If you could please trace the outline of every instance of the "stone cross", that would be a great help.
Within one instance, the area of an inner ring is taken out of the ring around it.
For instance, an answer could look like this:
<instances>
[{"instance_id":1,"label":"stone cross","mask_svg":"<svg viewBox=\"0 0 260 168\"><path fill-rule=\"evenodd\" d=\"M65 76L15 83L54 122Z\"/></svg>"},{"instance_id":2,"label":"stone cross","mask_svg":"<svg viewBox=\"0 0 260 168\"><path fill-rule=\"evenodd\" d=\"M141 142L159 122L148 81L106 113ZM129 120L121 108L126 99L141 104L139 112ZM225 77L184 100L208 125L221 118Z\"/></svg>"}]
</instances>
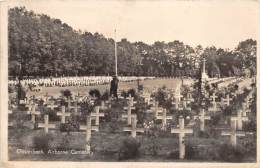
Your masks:
<instances>
[{"instance_id":1,"label":"stone cross","mask_svg":"<svg viewBox=\"0 0 260 168\"><path fill-rule=\"evenodd\" d=\"M74 109L75 114L78 115L78 109L82 108L79 106L77 101L75 101L74 104L74 106L69 107L72 109Z\"/></svg>"},{"instance_id":2,"label":"stone cross","mask_svg":"<svg viewBox=\"0 0 260 168\"><path fill-rule=\"evenodd\" d=\"M68 104L68 110L72 109L71 108L71 104L72 102L70 97L69 96L65 102L69 103Z\"/></svg>"},{"instance_id":3,"label":"stone cross","mask_svg":"<svg viewBox=\"0 0 260 168\"><path fill-rule=\"evenodd\" d=\"M29 104L26 104L25 107L27 107L30 112L32 110L33 102L31 99L29 102Z\"/></svg>"},{"instance_id":4,"label":"stone cross","mask_svg":"<svg viewBox=\"0 0 260 168\"><path fill-rule=\"evenodd\" d=\"M183 105L183 109L190 111L192 110L190 109L192 108L188 107L188 103L190 103L190 100L186 98L185 97L182 103Z\"/></svg>"},{"instance_id":5,"label":"stone cross","mask_svg":"<svg viewBox=\"0 0 260 168\"><path fill-rule=\"evenodd\" d=\"M134 97L130 96L132 95L130 93L129 96L125 99L129 99L127 100L129 101L131 106L135 106L133 105L137 102L135 100L134 102Z\"/></svg>"},{"instance_id":6,"label":"stone cross","mask_svg":"<svg viewBox=\"0 0 260 168\"><path fill-rule=\"evenodd\" d=\"M193 132L193 130L191 129L185 129L184 126L184 118L181 116L180 115L179 122L179 129L173 129L172 127L171 132L172 133L180 134L179 135L179 157L180 159L184 159L185 157L185 142L184 140L185 134L192 134Z\"/></svg>"},{"instance_id":7,"label":"stone cross","mask_svg":"<svg viewBox=\"0 0 260 168\"><path fill-rule=\"evenodd\" d=\"M236 123L237 127L237 130L242 130L243 122L244 121L248 121L248 117L246 117L242 116L242 112L240 109L237 113L237 116L235 117L231 117L231 121L236 121L237 125Z\"/></svg>"},{"instance_id":8,"label":"stone cross","mask_svg":"<svg viewBox=\"0 0 260 168\"><path fill-rule=\"evenodd\" d=\"M224 136L230 136L230 141L232 146L235 147L237 144L237 136L245 136L245 133L241 132L242 131L238 132L236 130L236 121L232 120L231 121L231 130L229 131L222 131L221 135Z\"/></svg>"},{"instance_id":9,"label":"stone cross","mask_svg":"<svg viewBox=\"0 0 260 168\"><path fill-rule=\"evenodd\" d=\"M175 99L174 103L173 101L172 104L173 105L174 105L176 110L181 110L180 106L179 108L179 104L180 102L179 101Z\"/></svg>"},{"instance_id":10,"label":"stone cross","mask_svg":"<svg viewBox=\"0 0 260 168\"><path fill-rule=\"evenodd\" d=\"M128 102L128 107L124 107L124 110L127 110L127 115L123 114L122 117L123 118L127 118L127 124L130 125L131 125L131 117L132 119L131 115L131 111L136 108L132 106L131 107L131 102Z\"/></svg>"},{"instance_id":11,"label":"stone cross","mask_svg":"<svg viewBox=\"0 0 260 168\"><path fill-rule=\"evenodd\" d=\"M137 126L137 116L135 115L133 115L131 121L132 119L131 126L132 127L125 127L124 126L123 131L130 132L131 132L131 135L134 139L136 136L137 132L145 133L144 132L144 128L137 128L136 124Z\"/></svg>"},{"instance_id":12,"label":"stone cross","mask_svg":"<svg viewBox=\"0 0 260 168\"><path fill-rule=\"evenodd\" d=\"M105 101L101 101L100 111L101 110L105 110L109 108L105 105Z\"/></svg>"},{"instance_id":13,"label":"stone cross","mask_svg":"<svg viewBox=\"0 0 260 168\"><path fill-rule=\"evenodd\" d=\"M33 104L31 108L31 111L29 111L26 113L31 115L31 119L32 123L34 123L35 125L36 119L36 115L40 115L40 112L38 111L36 111L36 104Z\"/></svg>"},{"instance_id":14,"label":"stone cross","mask_svg":"<svg viewBox=\"0 0 260 168\"><path fill-rule=\"evenodd\" d=\"M38 127L40 128L44 128L45 133L48 133L49 128L55 128L55 124L49 124L49 115L44 115L44 123L39 123Z\"/></svg>"},{"instance_id":15,"label":"stone cross","mask_svg":"<svg viewBox=\"0 0 260 168\"><path fill-rule=\"evenodd\" d=\"M212 102L212 107L208 109L210 111L214 113L218 111L217 104L217 102Z\"/></svg>"},{"instance_id":16,"label":"stone cross","mask_svg":"<svg viewBox=\"0 0 260 168\"><path fill-rule=\"evenodd\" d=\"M202 109L198 118L199 118L200 122L200 129L201 131L205 131L205 120L209 120L212 118L209 116L205 116L205 109Z\"/></svg>"},{"instance_id":17,"label":"stone cross","mask_svg":"<svg viewBox=\"0 0 260 168\"><path fill-rule=\"evenodd\" d=\"M180 92L180 89L176 89L175 93L174 94L175 101L176 101L180 102L182 97L183 97Z\"/></svg>"},{"instance_id":18,"label":"stone cross","mask_svg":"<svg viewBox=\"0 0 260 168\"><path fill-rule=\"evenodd\" d=\"M186 99L190 102L194 102L194 100L191 93L189 91L187 94L187 98Z\"/></svg>"},{"instance_id":19,"label":"stone cross","mask_svg":"<svg viewBox=\"0 0 260 168\"><path fill-rule=\"evenodd\" d=\"M57 112L57 116L61 116L61 123L63 123L64 124L66 120L67 119L65 118L70 116L70 113L66 113L65 110L66 112L65 108L66 110L65 106L61 106L61 112Z\"/></svg>"},{"instance_id":20,"label":"stone cross","mask_svg":"<svg viewBox=\"0 0 260 168\"><path fill-rule=\"evenodd\" d=\"M245 102L242 102L242 109L243 113L242 111L243 115L243 116L247 116L248 115L246 114L251 112L250 109L247 108L246 106L247 106Z\"/></svg>"},{"instance_id":21,"label":"stone cross","mask_svg":"<svg viewBox=\"0 0 260 168\"><path fill-rule=\"evenodd\" d=\"M49 95L47 91L43 98L45 104L47 104L48 101L50 96Z\"/></svg>"},{"instance_id":22,"label":"stone cross","mask_svg":"<svg viewBox=\"0 0 260 168\"><path fill-rule=\"evenodd\" d=\"M174 118L171 116L167 116L167 109L163 109L163 115L159 116L156 117L157 120L162 120L162 127L165 128L166 128L167 124L167 120L171 120Z\"/></svg>"},{"instance_id":23,"label":"stone cross","mask_svg":"<svg viewBox=\"0 0 260 168\"><path fill-rule=\"evenodd\" d=\"M144 98L145 103L147 103L147 105L150 105L151 101L151 95L148 93L143 93L142 97Z\"/></svg>"},{"instance_id":24,"label":"stone cross","mask_svg":"<svg viewBox=\"0 0 260 168\"><path fill-rule=\"evenodd\" d=\"M215 93L214 91L211 97L210 95L210 97L212 100L213 105L215 102L216 104L216 98L218 98Z\"/></svg>"},{"instance_id":25,"label":"stone cross","mask_svg":"<svg viewBox=\"0 0 260 168\"><path fill-rule=\"evenodd\" d=\"M229 106L230 104L231 99L232 100L228 94L226 97L227 98L221 98L222 104L222 105L226 105Z\"/></svg>"},{"instance_id":26,"label":"stone cross","mask_svg":"<svg viewBox=\"0 0 260 168\"><path fill-rule=\"evenodd\" d=\"M99 130L98 126L92 126L91 123L91 116L87 116L87 122L86 120L87 124L86 122L87 125L80 125L80 130L85 130L86 132L86 144L85 149L88 155L89 153L90 155L90 143L91 135L91 131L99 131Z\"/></svg>"},{"instance_id":27,"label":"stone cross","mask_svg":"<svg viewBox=\"0 0 260 168\"><path fill-rule=\"evenodd\" d=\"M100 107L99 106L95 106L94 110L95 112L90 114L90 116L95 118L95 125L97 125L98 127L99 123L99 119L100 117L104 117L104 113L100 113L99 110L100 112Z\"/></svg>"},{"instance_id":28,"label":"stone cross","mask_svg":"<svg viewBox=\"0 0 260 168\"><path fill-rule=\"evenodd\" d=\"M155 106L150 108L152 109L145 111L149 113L151 112L154 113L155 117L156 117L160 114L158 113L162 113L163 112L162 108L159 107L159 102L157 101L155 101L154 105Z\"/></svg>"},{"instance_id":29,"label":"stone cross","mask_svg":"<svg viewBox=\"0 0 260 168\"><path fill-rule=\"evenodd\" d=\"M250 108L250 98L247 96L245 100L246 108Z\"/></svg>"},{"instance_id":30,"label":"stone cross","mask_svg":"<svg viewBox=\"0 0 260 168\"><path fill-rule=\"evenodd\" d=\"M51 100L49 104L46 106L48 107L52 110L54 110L54 108L60 107L57 105L55 105L55 101L53 100Z\"/></svg>"}]
</instances>

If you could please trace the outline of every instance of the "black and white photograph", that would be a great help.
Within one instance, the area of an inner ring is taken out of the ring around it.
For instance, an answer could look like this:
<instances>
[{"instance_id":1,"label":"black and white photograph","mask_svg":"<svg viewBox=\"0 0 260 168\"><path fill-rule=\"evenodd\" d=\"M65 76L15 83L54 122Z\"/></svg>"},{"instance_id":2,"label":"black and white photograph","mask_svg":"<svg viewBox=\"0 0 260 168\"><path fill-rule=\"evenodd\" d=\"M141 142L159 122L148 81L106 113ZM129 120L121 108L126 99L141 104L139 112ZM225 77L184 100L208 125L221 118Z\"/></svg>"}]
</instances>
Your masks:
<instances>
[{"instance_id":1,"label":"black and white photograph","mask_svg":"<svg viewBox=\"0 0 260 168\"><path fill-rule=\"evenodd\" d=\"M7 129L7 161L11 161L113 162L214 163L257 163L257 51L257 21L259 17L259 1L248 0L244 1L211 1L203 0L199 1L137 0L75 0L34 0L20 1L11 0L6 2L7 40L6 49L8 66L6 66L8 96L0 99L6 99L8 111L0 111L6 113Z\"/></svg>"}]
</instances>

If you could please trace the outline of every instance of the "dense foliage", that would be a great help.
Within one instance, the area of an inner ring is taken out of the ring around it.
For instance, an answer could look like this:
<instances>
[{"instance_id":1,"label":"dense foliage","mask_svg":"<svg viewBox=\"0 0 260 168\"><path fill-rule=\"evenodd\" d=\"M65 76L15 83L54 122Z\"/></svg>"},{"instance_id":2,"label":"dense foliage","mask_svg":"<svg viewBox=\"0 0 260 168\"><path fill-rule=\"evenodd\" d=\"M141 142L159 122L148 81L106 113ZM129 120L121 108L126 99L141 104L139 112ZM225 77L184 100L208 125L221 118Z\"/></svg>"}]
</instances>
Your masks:
<instances>
[{"instance_id":1,"label":"dense foliage","mask_svg":"<svg viewBox=\"0 0 260 168\"><path fill-rule=\"evenodd\" d=\"M63 75L67 76L82 75L110 75L114 74L114 40L110 38L106 38L102 34L77 31L65 23L58 19L51 18L44 14L36 14L32 11L28 11L24 7L16 8L9 9L9 76L16 76L20 75L25 76L59 76ZM168 43L158 41L151 45L140 42L131 43L126 39L122 39L118 43L118 63L119 75L142 75L165 76L178 76L182 75L189 76L196 76L200 70L200 66L202 58L206 58L208 72L211 77L218 75L222 76L239 75L247 71L254 75L256 71L256 41L251 39L240 42L234 50L230 50L213 47L202 48L200 45L194 48L181 42L176 40Z\"/></svg>"}]
</instances>

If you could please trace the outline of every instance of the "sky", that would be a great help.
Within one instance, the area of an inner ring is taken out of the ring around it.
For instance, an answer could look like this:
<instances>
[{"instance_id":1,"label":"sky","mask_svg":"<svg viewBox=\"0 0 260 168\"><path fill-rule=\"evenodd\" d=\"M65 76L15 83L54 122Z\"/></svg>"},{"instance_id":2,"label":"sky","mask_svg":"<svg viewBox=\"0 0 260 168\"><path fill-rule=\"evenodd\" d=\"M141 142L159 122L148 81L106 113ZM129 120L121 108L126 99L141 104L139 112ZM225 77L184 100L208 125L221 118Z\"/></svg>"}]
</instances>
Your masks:
<instances>
[{"instance_id":1,"label":"sky","mask_svg":"<svg viewBox=\"0 0 260 168\"><path fill-rule=\"evenodd\" d=\"M163 41L168 42L176 40L180 40L186 44L193 46L201 45L205 47L213 45L217 47L233 49L237 46L240 41L250 38L257 39L257 22L259 14L257 10L260 7L259 2L251 0L217 0L178 0L173 1L167 0L102 0L72 0L38 0L30 1L26 1L10 1L10 7L19 6L25 6L28 10L32 10L38 13L43 13L55 18L57 18L68 24L77 30L79 29L93 33L98 32L109 38L114 38L114 29L117 28L117 42L122 38L127 38L130 42L141 41L151 44L157 41Z\"/></svg>"}]
</instances>

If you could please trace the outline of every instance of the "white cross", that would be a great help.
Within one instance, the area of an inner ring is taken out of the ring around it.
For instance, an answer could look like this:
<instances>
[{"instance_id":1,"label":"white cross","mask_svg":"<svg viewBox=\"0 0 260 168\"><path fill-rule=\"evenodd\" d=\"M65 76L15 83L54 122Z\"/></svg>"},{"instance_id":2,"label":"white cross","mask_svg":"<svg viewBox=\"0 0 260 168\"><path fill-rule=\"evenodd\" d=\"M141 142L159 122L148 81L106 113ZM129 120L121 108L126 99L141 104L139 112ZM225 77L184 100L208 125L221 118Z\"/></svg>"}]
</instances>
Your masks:
<instances>
[{"instance_id":1,"label":"white cross","mask_svg":"<svg viewBox=\"0 0 260 168\"><path fill-rule=\"evenodd\" d=\"M85 130L86 132L86 144L85 149L88 155L89 153L90 155L90 143L91 135L91 131L99 131L99 130L98 126L91 126L91 116L87 116L87 122L86 120L87 124L86 122L87 125L80 125L80 130Z\"/></svg>"},{"instance_id":2,"label":"white cross","mask_svg":"<svg viewBox=\"0 0 260 168\"><path fill-rule=\"evenodd\" d=\"M245 100L246 106L246 108L250 108L250 104L251 102L249 97L247 96Z\"/></svg>"},{"instance_id":3,"label":"white cross","mask_svg":"<svg viewBox=\"0 0 260 168\"><path fill-rule=\"evenodd\" d=\"M31 120L34 124L36 120L36 115L40 115L40 112L38 111L36 111L36 104L32 104L31 110L26 113L31 115Z\"/></svg>"},{"instance_id":4,"label":"white cross","mask_svg":"<svg viewBox=\"0 0 260 168\"><path fill-rule=\"evenodd\" d=\"M127 110L127 115L123 114L122 117L123 118L127 118L127 124L130 125L131 125L131 112L134 108L135 110L135 107L131 106L131 102L128 102L128 107L124 107L124 110Z\"/></svg>"},{"instance_id":5,"label":"white cross","mask_svg":"<svg viewBox=\"0 0 260 168\"><path fill-rule=\"evenodd\" d=\"M232 100L228 94L226 98L221 98L222 104L223 105L225 105L229 106L230 104L231 99Z\"/></svg>"},{"instance_id":6,"label":"white cross","mask_svg":"<svg viewBox=\"0 0 260 168\"><path fill-rule=\"evenodd\" d=\"M29 104L26 104L25 107L27 107L30 112L31 110L33 105L33 101L31 100L29 100Z\"/></svg>"},{"instance_id":7,"label":"white cross","mask_svg":"<svg viewBox=\"0 0 260 168\"><path fill-rule=\"evenodd\" d=\"M135 99L134 98L133 96L132 98L130 93L129 96L125 99L129 99L127 100L129 101L131 106L135 106L133 105L137 102L133 100Z\"/></svg>"},{"instance_id":8,"label":"white cross","mask_svg":"<svg viewBox=\"0 0 260 168\"><path fill-rule=\"evenodd\" d=\"M163 109L159 107L159 102L157 101L155 101L154 105L155 106L150 108L152 109L145 111L148 113L152 113L150 112L154 113L155 119L159 114L160 113L164 112L163 111Z\"/></svg>"},{"instance_id":9,"label":"white cross","mask_svg":"<svg viewBox=\"0 0 260 168\"><path fill-rule=\"evenodd\" d=\"M49 128L55 128L55 124L49 124L49 115L44 115L44 123L39 123L38 127L40 128L44 128L45 133L48 133Z\"/></svg>"},{"instance_id":10,"label":"white cross","mask_svg":"<svg viewBox=\"0 0 260 168\"><path fill-rule=\"evenodd\" d=\"M66 110L65 106L61 106L61 112L57 112L57 116L61 116L61 123L65 123L66 119L66 117L69 117L70 115L70 113L66 113L65 110L66 112L65 108Z\"/></svg>"},{"instance_id":11,"label":"white cross","mask_svg":"<svg viewBox=\"0 0 260 168\"><path fill-rule=\"evenodd\" d=\"M74 109L75 114L78 115L78 109L82 109L80 108L82 107L78 106L78 102L76 100L74 103L74 106L70 106L70 109Z\"/></svg>"},{"instance_id":12,"label":"white cross","mask_svg":"<svg viewBox=\"0 0 260 168\"><path fill-rule=\"evenodd\" d=\"M165 129L167 124L167 120L171 120L174 118L171 116L167 116L167 110L165 109L163 109L163 115L159 116L156 117L157 120L162 120L162 125L164 130Z\"/></svg>"},{"instance_id":13,"label":"white cross","mask_svg":"<svg viewBox=\"0 0 260 168\"><path fill-rule=\"evenodd\" d=\"M187 94L187 100L190 102L194 102L194 100L191 93L189 91Z\"/></svg>"},{"instance_id":14,"label":"white cross","mask_svg":"<svg viewBox=\"0 0 260 168\"><path fill-rule=\"evenodd\" d=\"M55 110L53 109L58 107L58 105L55 105L55 101L54 100L50 100L52 101L48 101L51 102L46 106L48 107L52 110Z\"/></svg>"},{"instance_id":15,"label":"white cross","mask_svg":"<svg viewBox=\"0 0 260 168\"><path fill-rule=\"evenodd\" d=\"M245 106L247 106L245 102L242 102L242 109L243 113L242 111L243 115L243 116L247 116L247 113L250 113L252 111Z\"/></svg>"},{"instance_id":16,"label":"white cross","mask_svg":"<svg viewBox=\"0 0 260 168\"><path fill-rule=\"evenodd\" d=\"M192 110L190 109L192 108L188 107L188 103L190 103L190 99L189 101L186 97L182 102L183 104L183 109L190 111Z\"/></svg>"},{"instance_id":17,"label":"white cross","mask_svg":"<svg viewBox=\"0 0 260 168\"><path fill-rule=\"evenodd\" d=\"M44 102L44 104L48 104L48 102L50 95L49 97L48 92L46 92L46 94L42 96L41 97L41 98Z\"/></svg>"},{"instance_id":18,"label":"white cross","mask_svg":"<svg viewBox=\"0 0 260 168\"><path fill-rule=\"evenodd\" d=\"M150 105L151 99L151 95L149 93L145 93L141 96L144 98L144 102L148 104L146 105Z\"/></svg>"},{"instance_id":19,"label":"white cross","mask_svg":"<svg viewBox=\"0 0 260 168\"><path fill-rule=\"evenodd\" d=\"M183 97L180 92L180 90L177 91L179 92L175 92L174 95L175 101L176 101L180 102L182 97Z\"/></svg>"},{"instance_id":20,"label":"white cross","mask_svg":"<svg viewBox=\"0 0 260 168\"><path fill-rule=\"evenodd\" d=\"M242 112L240 109L237 113L237 116L235 117L231 117L231 121L236 121L237 125L237 129L240 130L242 130L243 122L244 121L248 121L248 117L244 117L242 116Z\"/></svg>"},{"instance_id":21,"label":"white cross","mask_svg":"<svg viewBox=\"0 0 260 168\"><path fill-rule=\"evenodd\" d=\"M217 106L217 102L212 102L212 107L208 109L210 111L214 113L218 111L219 110Z\"/></svg>"},{"instance_id":22,"label":"white cross","mask_svg":"<svg viewBox=\"0 0 260 168\"><path fill-rule=\"evenodd\" d=\"M212 95L212 96L209 97L213 100L212 101L213 104L216 103L216 99L218 98L215 93L214 91Z\"/></svg>"},{"instance_id":23,"label":"white cross","mask_svg":"<svg viewBox=\"0 0 260 168\"><path fill-rule=\"evenodd\" d=\"M209 120L212 118L209 116L205 116L205 109L202 109L198 118L199 118L200 122L200 129L201 131L205 131L205 120Z\"/></svg>"},{"instance_id":24,"label":"white cross","mask_svg":"<svg viewBox=\"0 0 260 168\"><path fill-rule=\"evenodd\" d=\"M109 108L106 106L104 101L101 101L100 111L101 110L105 110Z\"/></svg>"},{"instance_id":25,"label":"white cross","mask_svg":"<svg viewBox=\"0 0 260 168\"><path fill-rule=\"evenodd\" d=\"M98 106L97 105L94 109L95 113L91 113L91 115L90 113L91 117L95 117L95 125L97 125L98 127L99 123L99 119L100 117L104 117L104 113L100 113L99 110L100 107Z\"/></svg>"},{"instance_id":26,"label":"white cross","mask_svg":"<svg viewBox=\"0 0 260 168\"><path fill-rule=\"evenodd\" d=\"M137 116L135 115L133 115L131 121L132 119L131 126L132 127L125 127L124 126L123 131L130 132L131 132L131 135L134 139L136 136L137 132L139 132L144 133L144 129L142 128L138 128L136 127L137 123Z\"/></svg>"},{"instance_id":27,"label":"white cross","mask_svg":"<svg viewBox=\"0 0 260 168\"><path fill-rule=\"evenodd\" d=\"M70 97L69 96L65 102L69 103L68 104L68 110L72 109L71 108L71 102L72 102Z\"/></svg>"},{"instance_id":28,"label":"white cross","mask_svg":"<svg viewBox=\"0 0 260 168\"><path fill-rule=\"evenodd\" d=\"M180 134L179 135L179 157L180 159L184 159L185 157L185 142L184 140L185 134L192 134L193 132L193 130L191 129L185 129L184 126L184 118L181 116L180 115L179 122L179 129L173 129L172 127L171 132L172 133Z\"/></svg>"},{"instance_id":29,"label":"white cross","mask_svg":"<svg viewBox=\"0 0 260 168\"><path fill-rule=\"evenodd\" d=\"M222 131L221 135L224 136L230 136L230 141L232 146L235 147L237 143L237 136L245 136L245 133L241 132L242 131L238 132L236 130L236 121L232 120L231 121L231 130L227 131Z\"/></svg>"},{"instance_id":30,"label":"white cross","mask_svg":"<svg viewBox=\"0 0 260 168\"><path fill-rule=\"evenodd\" d=\"M175 109L177 110L181 110L183 109L179 107L179 103L181 103L179 101L175 99L175 102L172 102L173 105L175 105Z\"/></svg>"}]
</instances>

